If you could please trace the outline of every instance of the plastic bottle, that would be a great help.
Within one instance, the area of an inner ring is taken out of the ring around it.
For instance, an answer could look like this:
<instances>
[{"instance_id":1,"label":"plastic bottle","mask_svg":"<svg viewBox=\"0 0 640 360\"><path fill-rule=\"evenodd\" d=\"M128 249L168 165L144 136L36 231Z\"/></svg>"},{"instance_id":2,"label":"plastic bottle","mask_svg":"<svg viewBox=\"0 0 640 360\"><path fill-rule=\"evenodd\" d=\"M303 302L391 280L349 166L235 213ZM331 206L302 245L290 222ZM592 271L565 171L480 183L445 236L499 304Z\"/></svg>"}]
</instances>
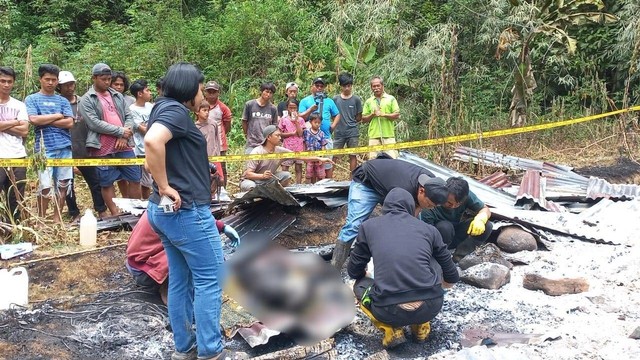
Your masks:
<instances>
[{"instance_id":1,"label":"plastic bottle","mask_svg":"<svg viewBox=\"0 0 640 360\"><path fill-rule=\"evenodd\" d=\"M87 209L82 217L80 221L80 245L84 247L92 247L96 245L97 235L97 220L90 209Z\"/></svg>"}]
</instances>

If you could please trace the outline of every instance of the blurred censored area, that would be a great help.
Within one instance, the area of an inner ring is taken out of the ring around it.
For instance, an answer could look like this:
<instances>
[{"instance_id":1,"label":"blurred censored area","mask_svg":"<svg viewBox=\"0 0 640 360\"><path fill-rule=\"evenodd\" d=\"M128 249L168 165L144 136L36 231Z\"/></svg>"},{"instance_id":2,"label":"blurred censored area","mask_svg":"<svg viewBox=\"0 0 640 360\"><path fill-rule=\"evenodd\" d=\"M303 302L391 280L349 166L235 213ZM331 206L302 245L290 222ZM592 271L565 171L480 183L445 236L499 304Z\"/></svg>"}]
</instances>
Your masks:
<instances>
[{"instance_id":1,"label":"blurred censored area","mask_svg":"<svg viewBox=\"0 0 640 360\"><path fill-rule=\"evenodd\" d=\"M342 328L350 324L355 316L355 302L352 290L343 282L337 270L324 261L319 255L308 253L294 253L283 247L268 241L247 239L226 264L229 276L225 292L234 299L268 327L289 335L302 345L311 345L329 337Z\"/></svg>"}]
</instances>

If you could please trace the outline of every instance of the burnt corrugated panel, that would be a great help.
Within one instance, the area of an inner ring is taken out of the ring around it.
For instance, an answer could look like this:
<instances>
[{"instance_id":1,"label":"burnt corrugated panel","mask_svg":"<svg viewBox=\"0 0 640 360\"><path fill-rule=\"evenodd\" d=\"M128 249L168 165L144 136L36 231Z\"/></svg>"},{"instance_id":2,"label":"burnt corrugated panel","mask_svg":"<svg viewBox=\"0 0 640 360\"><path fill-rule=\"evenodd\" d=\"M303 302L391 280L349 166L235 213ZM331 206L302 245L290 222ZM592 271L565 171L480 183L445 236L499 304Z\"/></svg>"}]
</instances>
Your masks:
<instances>
[{"instance_id":1,"label":"burnt corrugated panel","mask_svg":"<svg viewBox=\"0 0 640 360\"><path fill-rule=\"evenodd\" d=\"M603 199L590 208L583 211L579 214L521 210L510 208L505 208L492 209L492 214L498 218L504 218L543 229L559 232L585 240L598 243L619 244L631 246L640 244L640 223L637 219L640 212L640 198L629 201L621 201L615 202L607 199Z\"/></svg>"},{"instance_id":2,"label":"burnt corrugated panel","mask_svg":"<svg viewBox=\"0 0 640 360\"><path fill-rule=\"evenodd\" d=\"M224 223L233 226L240 236L242 238L248 237L253 238L259 237L263 239L274 239L296 220L296 216L284 211L281 205L275 203L270 201L262 201L256 205L221 219Z\"/></svg>"},{"instance_id":3,"label":"burnt corrugated panel","mask_svg":"<svg viewBox=\"0 0 640 360\"><path fill-rule=\"evenodd\" d=\"M593 177L589 179L586 196L590 199L606 198L619 199L631 199L640 197L640 186L633 184L612 184L603 179Z\"/></svg>"},{"instance_id":4,"label":"burnt corrugated panel","mask_svg":"<svg viewBox=\"0 0 640 360\"><path fill-rule=\"evenodd\" d=\"M477 197L491 207L502 207L513 208L516 200L515 196L506 193L500 190L494 189L491 187L467 176L448 168L441 166L422 158L408 152L401 151L399 159L415 164L429 170L437 176L445 180L451 177L462 177L469 183L470 189Z\"/></svg>"},{"instance_id":5,"label":"burnt corrugated panel","mask_svg":"<svg viewBox=\"0 0 640 360\"><path fill-rule=\"evenodd\" d=\"M504 172L500 171L496 171L496 172L478 181L484 184L491 186L493 188L498 189L506 187L511 187L512 185L508 177Z\"/></svg>"}]
</instances>

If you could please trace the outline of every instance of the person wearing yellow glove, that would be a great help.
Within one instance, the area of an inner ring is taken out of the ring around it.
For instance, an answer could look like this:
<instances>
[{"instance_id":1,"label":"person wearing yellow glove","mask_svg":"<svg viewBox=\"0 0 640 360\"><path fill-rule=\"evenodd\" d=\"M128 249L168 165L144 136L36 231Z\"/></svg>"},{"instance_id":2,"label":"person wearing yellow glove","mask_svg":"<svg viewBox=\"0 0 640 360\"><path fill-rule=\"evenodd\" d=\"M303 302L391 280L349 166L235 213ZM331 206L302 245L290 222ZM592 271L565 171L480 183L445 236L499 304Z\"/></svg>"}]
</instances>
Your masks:
<instances>
[{"instance_id":1,"label":"person wearing yellow glove","mask_svg":"<svg viewBox=\"0 0 640 360\"><path fill-rule=\"evenodd\" d=\"M492 223L488 221L491 215L489 208L472 192L469 189L468 183L460 177L452 177L445 182L449 192L447 202L432 209L426 209L421 212L420 216L423 221L436 227L442 236L444 242L450 249L454 249L461 243L470 237L476 245L484 243L489 237L493 228Z\"/></svg>"}]
</instances>

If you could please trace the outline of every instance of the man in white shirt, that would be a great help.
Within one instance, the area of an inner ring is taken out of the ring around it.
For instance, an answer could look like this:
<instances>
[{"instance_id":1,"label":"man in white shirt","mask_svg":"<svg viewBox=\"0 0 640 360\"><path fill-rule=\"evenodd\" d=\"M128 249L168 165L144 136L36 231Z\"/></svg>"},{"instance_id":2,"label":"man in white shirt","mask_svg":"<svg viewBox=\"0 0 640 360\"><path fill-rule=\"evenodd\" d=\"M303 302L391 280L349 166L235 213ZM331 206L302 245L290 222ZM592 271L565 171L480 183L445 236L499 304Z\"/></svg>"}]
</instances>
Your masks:
<instances>
[{"instance_id":1,"label":"man in white shirt","mask_svg":"<svg viewBox=\"0 0 640 360\"><path fill-rule=\"evenodd\" d=\"M24 141L29 131L29 125L26 105L22 102L10 96L12 90L15 82L16 74L12 68L0 66L0 159L15 159L26 158L27 154L24 145ZM10 167L8 168L0 168L0 191L4 191L8 204L8 208L13 217L14 222L20 220L20 212L18 208L18 203L23 199L26 175L26 167ZM2 219L6 221L11 221L11 219Z\"/></svg>"}]
</instances>

